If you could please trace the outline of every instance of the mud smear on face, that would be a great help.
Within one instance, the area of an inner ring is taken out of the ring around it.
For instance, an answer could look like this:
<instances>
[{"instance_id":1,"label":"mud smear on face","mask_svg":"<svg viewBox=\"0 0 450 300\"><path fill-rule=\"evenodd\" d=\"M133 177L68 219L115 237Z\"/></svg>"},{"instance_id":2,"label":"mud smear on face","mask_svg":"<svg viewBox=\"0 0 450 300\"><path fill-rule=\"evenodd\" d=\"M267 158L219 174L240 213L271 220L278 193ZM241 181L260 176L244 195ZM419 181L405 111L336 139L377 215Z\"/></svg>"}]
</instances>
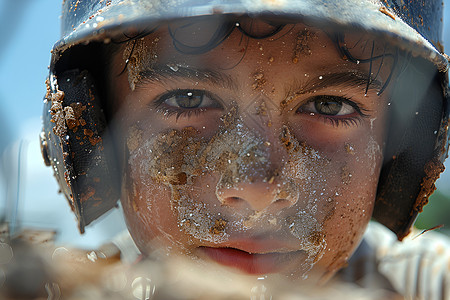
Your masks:
<instances>
[{"instance_id":1,"label":"mud smear on face","mask_svg":"<svg viewBox=\"0 0 450 300\"><path fill-rule=\"evenodd\" d=\"M306 29L303 30L297 33L297 35L293 52L292 62L295 64L299 62L301 56L308 56L312 54L312 53L311 49L309 45L312 39L316 38L316 34L313 32Z\"/></svg>"},{"instance_id":2,"label":"mud smear on face","mask_svg":"<svg viewBox=\"0 0 450 300\"><path fill-rule=\"evenodd\" d=\"M323 202L330 198L325 190L327 184L325 176L329 160L322 157L320 153L304 143L299 142L291 133L287 126L283 126L279 137L287 155L274 165L271 150L266 140L247 127L237 113L237 109L233 108L222 120L223 124L211 138L202 137L194 127L187 127L181 130L169 130L143 141L141 130L131 127L128 141L130 178L134 182L140 182L145 187L161 183L171 190L171 209L176 214L179 229L195 240L213 243L225 242L234 234L240 234L244 232L262 234L270 232L298 242L298 250L304 250L308 258L299 269L304 276L322 256L326 247L323 223L334 209L334 205L325 204L327 211L323 211ZM293 203L292 207L276 213L269 213L264 210L244 213L240 211L230 213L231 209L223 209L224 202L223 191L230 189L238 190L242 184L251 184L255 182L263 182L276 185L271 191L274 199L284 199ZM198 183L208 176L215 179L215 195L219 209L209 203L203 203L198 195L206 192L199 188ZM151 192L139 191L141 198L146 192L147 202L152 202Z\"/></svg>"},{"instance_id":3,"label":"mud smear on face","mask_svg":"<svg viewBox=\"0 0 450 300\"><path fill-rule=\"evenodd\" d=\"M326 242L322 227L324 222L333 214L335 207L330 205L332 203L331 198L325 194L327 183L326 178L321 170L326 170L329 160L322 157L320 153L309 146L304 142L299 142L292 134L287 126L283 126L280 139L285 148L288 153L289 159L284 165L281 173L283 180L289 180L296 183L300 195L306 195L307 201L305 209L299 210L296 214L289 216L285 219L286 225L292 234L301 242L304 250L308 253L308 257L304 266L304 276L322 256L326 248ZM325 215L319 221L317 220L318 210L322 210ZM319 207L319 202L323 203L326 198L325 206Z\"/></svg>"},{"instance_id":4,"label":"mud smear on face","mask_svg":"<svg viewBox=\"0 0 450 300\"><path fill-rule=\"evenodd\" d=\"M157 47L160 39L157 37L152 40L149 46L146 43L144 38L134 40L129 42L124 50L123 54L123 58L126 64L130 89L133 91L135 90L136 83L140 81L140 75L142 71L151 69L157 59Z\"/></svg>"},{"instance_id":5,"label":"mud smear on face","mask_svg":"<svg viewBox=\"0 0 450 300\"><path fill-rule=\"evenodd\" d=\"M376 168L376 164L377 158L381 156L382 155L380 146L371 135L366 150L366 154L369 159L370 163L370 175L374 175Z\"/></svg>"}]
</instances>

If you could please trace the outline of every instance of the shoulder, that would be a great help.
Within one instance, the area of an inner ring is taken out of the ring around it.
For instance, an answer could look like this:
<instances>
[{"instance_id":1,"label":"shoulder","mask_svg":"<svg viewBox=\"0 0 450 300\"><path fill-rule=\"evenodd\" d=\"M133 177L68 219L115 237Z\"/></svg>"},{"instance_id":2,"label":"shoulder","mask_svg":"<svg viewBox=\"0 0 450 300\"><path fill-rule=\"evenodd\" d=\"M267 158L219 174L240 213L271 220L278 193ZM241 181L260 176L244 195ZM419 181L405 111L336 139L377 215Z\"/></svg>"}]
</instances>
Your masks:
<instances>
[{"instance_id":1,"label":"shoulder","mask_svg":"<svg viewBox=\"0 0 450 300\"><path fill-rule=\"evenodd\" d=\"M423 234L418 230L411 232L402 242L398 241L395 235L384 226L372 221L369 225L364 237L363 245L368 249L365 251L372 259L371 261L379 274L386 278L395 290L406 297L421 299L450 299L450 238L438 232L427 232ZM354 255L358 255L358 250Z\"/></svg>"}]
</instances>

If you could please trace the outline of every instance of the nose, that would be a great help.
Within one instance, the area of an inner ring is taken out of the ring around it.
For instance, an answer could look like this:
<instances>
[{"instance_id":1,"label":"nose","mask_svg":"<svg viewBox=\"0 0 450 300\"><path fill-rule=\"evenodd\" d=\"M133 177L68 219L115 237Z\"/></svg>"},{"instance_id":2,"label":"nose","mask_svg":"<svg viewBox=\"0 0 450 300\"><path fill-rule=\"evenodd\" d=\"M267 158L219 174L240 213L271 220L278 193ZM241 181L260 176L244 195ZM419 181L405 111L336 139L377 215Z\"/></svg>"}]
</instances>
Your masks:
<instances>
[{"instance_id":1,"label":"nose","mask_svg":"<svg viewBox=\"0 0 450 300\"><path fill-rule=\"evenodd\" d=\"M254 211L264 211L268 213L275 213L292 206L297 203L298 197L298 191L292 187L287 187L287 184L280 184L273 181L273 179L268 181L251 182L247 183L239 183L232 186L224 187L218 187L216 191L216 195L222 205L228 206L237 210L246 210L250 209Z\"/></svg>"}]
</instances>

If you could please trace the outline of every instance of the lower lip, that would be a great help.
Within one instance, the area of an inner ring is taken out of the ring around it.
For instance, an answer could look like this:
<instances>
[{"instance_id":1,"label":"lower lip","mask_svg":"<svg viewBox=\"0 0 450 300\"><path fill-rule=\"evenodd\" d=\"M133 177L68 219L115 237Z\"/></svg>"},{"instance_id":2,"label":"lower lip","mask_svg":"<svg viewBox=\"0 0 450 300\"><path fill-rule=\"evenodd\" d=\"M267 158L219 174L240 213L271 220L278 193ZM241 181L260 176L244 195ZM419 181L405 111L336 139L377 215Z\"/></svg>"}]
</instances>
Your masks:
<instances>
[{"instance_id":1,"label":"lower lip","mask_svg":"<svg viewBox=\"0 0 450 300\"><path fill-rule=\"evenodd\" d=\"M275 253L253 254L240 250L232 248L222 248L200 247L201 252L202 252L212 260L222 265L234 268L251 275L258 275L274 273L281 271L285 265L291 261L293 255L298 254L298 251L287 253Z\"/></svg>"}]
</instances>

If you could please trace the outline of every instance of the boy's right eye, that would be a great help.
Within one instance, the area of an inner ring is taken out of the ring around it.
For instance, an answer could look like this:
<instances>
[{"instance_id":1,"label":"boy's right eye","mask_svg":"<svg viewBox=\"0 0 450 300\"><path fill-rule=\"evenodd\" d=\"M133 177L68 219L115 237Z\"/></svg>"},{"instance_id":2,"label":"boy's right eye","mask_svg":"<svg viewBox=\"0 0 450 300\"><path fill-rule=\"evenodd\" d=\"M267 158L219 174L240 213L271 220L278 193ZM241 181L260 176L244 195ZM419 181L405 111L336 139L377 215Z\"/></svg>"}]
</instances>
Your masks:
<instances>
[{"instance_id":1,"label":"boy's right eye","mask_svg":"<svg viewBox=\"0 0 450 300\"><path fill-rule=\"evenodd\" d=\"M168 116L175 114L178 118L187 112L187 117L194 113L206 112L209 109L224 109L217 97L206 91L202 90L181 89L179 90L173 90L158 97L156 101L153 104L158 111Z\"/></svg>"},{"instance_id":2,"label":"boy's right eye","mask_svg":"<svg viewBox=\"0 0 450 300\"><path fill-rule=\"evenodd\" d=\"M191 109L201 107L207 107L214 103L214 101L206 95L204 91L194 90L183 90L179 91L175 91L171 93L161 96L164 100L163 102L168 105L175 107L178 107L186 109Z\"/></svg>"}]
</instances>

